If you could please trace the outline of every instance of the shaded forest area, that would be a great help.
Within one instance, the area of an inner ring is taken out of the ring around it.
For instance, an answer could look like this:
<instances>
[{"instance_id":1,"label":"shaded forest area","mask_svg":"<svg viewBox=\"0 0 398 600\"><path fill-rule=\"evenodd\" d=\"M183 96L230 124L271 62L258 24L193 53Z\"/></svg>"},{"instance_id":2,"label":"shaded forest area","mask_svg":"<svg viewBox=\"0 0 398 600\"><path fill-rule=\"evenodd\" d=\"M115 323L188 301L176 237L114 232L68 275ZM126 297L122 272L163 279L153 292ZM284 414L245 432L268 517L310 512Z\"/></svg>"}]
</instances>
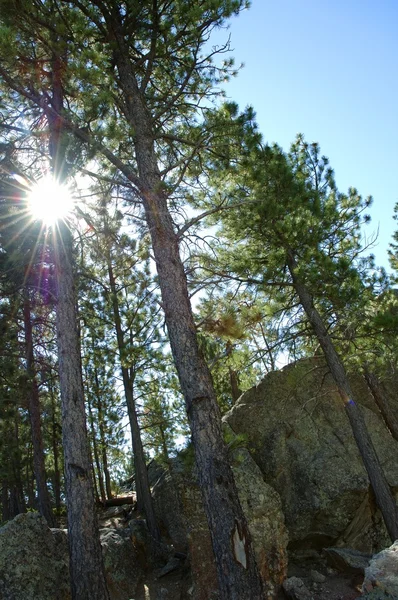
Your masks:
<instances>
[{"instance_id":1,"label":"shaded forest area","mask_svg":"<svg viewBox=\"0 0 398 600\"><path fill-rule=\"evenodd\" d=\"M236 73L228 42L222 47L211 47L211 33L248 4L240 0L114 2L81 0L36 2L0 0L0 287L0 474L2 522L10 521L19 513L37 509L53 527L68 518L72 598L109 598L104 576L94 505L112 500L120 491L120 482L134 477L137 503L153 538L160 540L146 464L153 458L167 467L180 445L190 437L216 564L220 597L227 600L264 599L264 584L258 570L221 427L221 418L245 391L282 365L306 357L323 356L342 402L391 541L398 538L398 509L346 373L363 375L392 436L398 441L398 426L387 390L396 377L398 313L395 276L376 266L370 250L375 240L365 240L362 230L372 198L363 198L354 187L345 192L338 190L333 170L317 144L298 136L288 151L264 141L251 108L241 111L236 104L225 102L219 84ZM28 202L31 186L50 175L61 186L67 186L75 201L72 212L49 227L31 213ZM390 265L395 274L398 263L398 233L391 242Z\"/></svg>"}]
</instances>

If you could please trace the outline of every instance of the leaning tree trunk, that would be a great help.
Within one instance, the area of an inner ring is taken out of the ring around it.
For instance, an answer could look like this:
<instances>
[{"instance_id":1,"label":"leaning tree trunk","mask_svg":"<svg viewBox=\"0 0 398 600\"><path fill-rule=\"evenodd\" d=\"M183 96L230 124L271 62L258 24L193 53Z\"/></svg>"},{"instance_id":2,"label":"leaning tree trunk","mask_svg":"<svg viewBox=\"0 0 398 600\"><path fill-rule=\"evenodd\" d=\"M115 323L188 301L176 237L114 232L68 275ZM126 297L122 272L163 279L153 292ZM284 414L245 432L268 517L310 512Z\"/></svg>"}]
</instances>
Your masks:
<instances>
[{"instance_id":1,"label":"leaning tree trunk","mask_svg":"<svg viewBox=\"0 0 398 600\"><path fill-rule=\"evenodd\" d=\"M51 507L50 497L47 486L41 423L39 391L34 366L33 339L32 330L30 298L27 289L24 293L23 316L24 314L24 329L26 353L26 367L29 379L28 396L29 417L30 421L33 452L33 461L38 503L38 508L41 515L45 517L49 526L52 527L55 525L54 518Z\"/></svg>"},{"instance_id":2,"label":"leaning tree trunk","mask_svg":"<svg viewBox=\"0 0 398 600\"><path fill-rule=\"evenodd\" d=\"M79 336L77 322L75 289L72 262L72 236L66 225L62 223L54 236L56 281L57 285L56 304L56 322L62 413L62 428L67 507L68 515L68 537L70 552L71 586L73 600L109 600L106 584L95 508L86 422L81 365Z\"/></svg>"},{"instance_id":3,"label":"leaning tree trunk","mask_svg":"<svg viewBox=\"0 0 398 600\"><path fill-rule=\"evenodd\" d=\"M116 52L115 57L121 83L125 94L129 122L135 132L135 152L140 180L142 184L141 193L158 273L163 307L170 343L184 398L194 446L199 481L211 536L217 570L221 600L259 600L264 598L264 590L257 566L246 520L240 504L221 429L221 417L209 369L198 347L195 324L189 299L187 281L179 251L178 240L167 204L167 197L163 189L154 146L151 121L126 54ZM119 38L120 50L124 42Z\"/></svg>"},{"instance_id":4,"label":"leaning tree trunk","mask_svg":"<svg viewBox=\"0 0 398 600\"><path fill-rule=\"evenodd\" d=\"M319 313L314 305L312 297L305 284L300 281L296 274L296 263L292 254L288 251L288 266L292 279L294 287L312 328L319 342L322 349L331 374L338 388L341 397L344 402L346 411L356 443L368 475L375 496L376 502L382 514L388 532L393 542L398 538L398 509L374 447L361 411L354 398L343 364L336 351L332 340Z\"/></svg>"}]
</instances>

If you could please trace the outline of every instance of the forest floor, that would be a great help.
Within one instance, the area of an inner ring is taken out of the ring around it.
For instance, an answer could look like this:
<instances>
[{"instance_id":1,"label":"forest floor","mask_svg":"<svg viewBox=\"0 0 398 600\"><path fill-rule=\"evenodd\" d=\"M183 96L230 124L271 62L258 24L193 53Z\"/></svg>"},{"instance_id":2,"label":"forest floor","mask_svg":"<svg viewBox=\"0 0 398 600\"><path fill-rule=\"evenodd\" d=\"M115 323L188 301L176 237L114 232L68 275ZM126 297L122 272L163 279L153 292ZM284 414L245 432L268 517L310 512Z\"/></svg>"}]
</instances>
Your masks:
<instances>
[{"instance_id":1,"label":"forest floor","mask_svg":"<svg viewBox=\"0 0 398 600\"><path fill-rule=\"evenodd\" d=\"M314 563L307 561L296 564L292 562L289 564L288 577L298 577L303 581L308 591L307 600L353 600L361 598L361 587L363 576L341 573L327 567L326 562L320 557ZM189 570L182 565L176 570L159 577L156 571L149 571L138 586L135 596L132 600L187 600L191 599L190 589L192 585ZM105 514L100 516L101 527L126 528L126 521L117 514L112 518L104 518ZM311 576L312 569L324 577L324 581L316 583ZM278 600L286 600L287 596L281 590Z\"/></svg>"},{"instance_id":2,"label":"forest floor","mask_svg":"<svg viewBox=\"0 0 398 600\"><path fill-rule=\"evenodd\" d=\"M178 573L172 573L159 580L151 574L139 585L134 600L189 600L190 597L188 585L186 578ZM319 584L317 590L313 590L309 588L310 595L307 600L354 600L360 597L360 580L345 576L341 574L337 574L332 576L327 577L325 583ZM282 591L277 600L286 600L286 595Z\"/></svg>"}]
</instances>

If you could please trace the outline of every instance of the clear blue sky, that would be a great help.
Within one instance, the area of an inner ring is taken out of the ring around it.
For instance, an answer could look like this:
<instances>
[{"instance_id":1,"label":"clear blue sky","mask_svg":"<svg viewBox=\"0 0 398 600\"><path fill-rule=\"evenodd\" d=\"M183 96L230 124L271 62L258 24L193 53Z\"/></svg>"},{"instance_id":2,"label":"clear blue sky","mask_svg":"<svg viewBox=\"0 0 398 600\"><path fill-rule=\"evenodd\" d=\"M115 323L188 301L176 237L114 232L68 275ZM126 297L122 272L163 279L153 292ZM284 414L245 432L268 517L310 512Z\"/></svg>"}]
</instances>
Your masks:
<instances>
[{"instance_id":1,"label":"clear blue sky","mask_svg":"<svg viewBox=\"0 0 398 600\"><path fill-rule=\"evenodd\" d=\"M378 263L388 268L387 247L398 224L393 219L393 210L398 196L398 0L331 0L324 2L313 0L252 0L251 8L232 20L229 31L219 31L211 41L218 44L230 34L236 64L244 63L244 68L226 87L228 97L236 101L242 108L249 104L253 106L265 141L276 142L287 150L297 133L304 133L307 140L319 142L323 154L330 158L339 189L345 192L349 186L355 186L363 196L373 195L371 232L379 227L378 246L372 250Z\"/></svg>"}]
</instances>

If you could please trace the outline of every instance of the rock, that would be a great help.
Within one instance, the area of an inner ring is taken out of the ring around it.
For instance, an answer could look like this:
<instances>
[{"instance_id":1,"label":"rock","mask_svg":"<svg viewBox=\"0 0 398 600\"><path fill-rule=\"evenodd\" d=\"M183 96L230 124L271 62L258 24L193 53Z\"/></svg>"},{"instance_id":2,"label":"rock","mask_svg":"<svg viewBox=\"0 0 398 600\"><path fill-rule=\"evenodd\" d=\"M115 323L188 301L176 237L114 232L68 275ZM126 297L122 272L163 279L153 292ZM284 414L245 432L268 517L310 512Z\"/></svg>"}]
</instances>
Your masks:
<instances>
[{"instance_id":1,"label":"rock","mask_svg":"<svg viewBox=\"0 0 398 600\"><path fill-rule=\"evenodd\" d=\"M297 577L290 577L283 582L283 589L288 599L295 600L313 600L312 593L308 589L305 584L303 580Z\"/></svg>"},{"instance_id":2,"label":"rock","mask_svg":"<svg viewBox=\"0 0 398 600\"><path fill-rule=\"evenodd\" d=\"M199 487L192 466L185 467L179 460L173 462L173 475L165 472L153 489L155 510L163 531L167 534L176 549L183 552L189 551L189 555L193 584L192 598L196 600L209 600L217 597L217 578L210 536ZM238 448L232 452L231 459L240 501L246 515L260 572L267 584L266 598L273 599L279 590L286 575L287 565L286 547L288 539L278 494L264 482L261 472L245 448Z\"/></svg>"},{"instance_id":3,"label":"rock","mask_svg":"<svg viewBox=\"0 0 398 600\"><path fill-rule=\"evenodd\" d=\"M343 548L334 548L325 548L324 551L329 565L341 572L346 573L359 574L364 575L365 571L372 557L372 555L360 552L355 550Z\"/></svg>"},{"instance_id":4,"label":"rock","mask_svg":"<svg viewBox=\"0 0 398 600\"><path fill-rule=\"evenodd\" d=\"M151 569L156 569L163 568L174 554L174 550L166 544L153 538L147 528L146 521L137 519L130 522L129 526L130 536L134 550L134 554L143 571Z\"/></svg>"},{"instance_id":5,"label":"rock","mask_svg":"<svg viewBox=\"0 0 398 600\"><path fill-rule=\"evenodd\" d=\"M126 504L124 505L111 507L106 510L100 515L100 519L101 521L115 518L125 518L131 509L131 505Z\"/></svg>"},{"instance_id":6,"label":"rock","mask_svg":"<svg viewBox=\"0 0 398 600\"><path fill-rule=\"evenodd\" d=\"M141 567L134 554L134 549L128 534L124 536L121 530L117 529L101 529L100 534L107 586L111 600L122 600L133 597L143 572Z\"/></svg>"},{"instance_id":7,"label":"rock","mask_svg":"<svg viewBox=\"0 0 398 600\"><path fill-rule=\"evenodd\" d=\"M326 576L319 572L315 570L311 570L310 572L310 576L313 582L316 583L324 583L326 580Z\"/></svg>"},{"instance_id":8,"label":"rock","mask_svg":"<svg viewBox=\"0 0 398 600\"><path fill-rule=\"evenodd\" d=\"M289 549L309 547L319 549L326 546L343 545L371 553L389 544L388 535L373 499L369 494L369 481L357 448L344 408L333 381L318 359L303 359L278 371L269 373L260 384L244 393L223 419L235 433L246 435L250 453L260 468L266 482L278 492L281 498L289 535ZM359 376L351 379L356 397L360 399L365 420L390 485L398 490L398 445L387 430L364 382Z\"/></svg>"},{"instance_id":9,"label":"rock","mask_svg":"<svg viewBox=\"0 0 398 600\"><path fill-rule=\"evenodd\" d=\"M377 554L371 559L369 565L365 570L365 578L363 583L362 592L371 592L388 594L392 598L398 598L398 540L393 545Z\"/></svg>"},{"instance_id":10,"label":"rock","mask_svg":"<svg viewBox=\"0 0 398 600\"><path fill-rule=\"evenodd\" d=\"M54 536L45 519L37 513L27 513L18 515L0 529L0 599L5 600L71 600L69 577L69 562L66 535L62 536L59 529Z\"/></svg>"},{"instance_id":11,"label":"rock","mask_svg":"<svg viewBox=\"0 0 398 600\"><path fill-rule=\"evenodd\" d=\"M71 600L69 573L69 558L67 536L67 530L49 528L45 519L37 513L28 513L19 515L0 529L0 600ZM139 579L142 577L142 571L128 533L124 536L120 530L101 529L100 533L107 583L110 594L110 600L123 600L134 597Z\"/></svg>"},{"instance_id":12,"label":"rock","mask_svg":"<svg viewBox=\"0 0 398 600\"><path fill-rule=\"evenodd\" d=\"M171 557L163 568L158 571L156 575L157 579L159 579L167 575L172 572L176 571L181 565L182 564L180 559L176 557Z\"/></svg>"},{"instance_id":13,"label":"rock","mask_svg":"<svg viewBox=\"0 0 398 600\"><path fill-rule=\"evenodd\" d=\"M362 594L361 595L358 599L359 600L397 600L397 596L392 596L386 592L381 591L381 590L374 589L370 592L369 592Z\"/></svg>"}]
</instances>

